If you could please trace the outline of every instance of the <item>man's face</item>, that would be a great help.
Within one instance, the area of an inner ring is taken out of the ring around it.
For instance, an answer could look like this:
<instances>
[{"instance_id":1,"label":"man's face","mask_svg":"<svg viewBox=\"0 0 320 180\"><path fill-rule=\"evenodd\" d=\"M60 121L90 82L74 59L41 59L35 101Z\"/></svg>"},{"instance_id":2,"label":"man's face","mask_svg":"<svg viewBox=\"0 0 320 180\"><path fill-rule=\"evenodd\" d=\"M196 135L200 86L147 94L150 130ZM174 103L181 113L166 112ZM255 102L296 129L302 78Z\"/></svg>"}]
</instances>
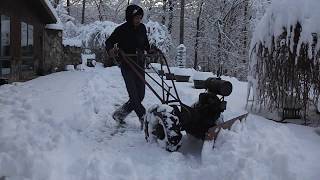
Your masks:
<instances>
[{"instance_id":1,"label":"man's face","mask_svg":"<svg viewBox=\"0 0 320 180\"><path fill-rule=\"evenodd\" d=\"M140 25L142 19L142 15L137 15L133 17L133 25L137 27L138 26Z\"/></svg>"}]
</instances>

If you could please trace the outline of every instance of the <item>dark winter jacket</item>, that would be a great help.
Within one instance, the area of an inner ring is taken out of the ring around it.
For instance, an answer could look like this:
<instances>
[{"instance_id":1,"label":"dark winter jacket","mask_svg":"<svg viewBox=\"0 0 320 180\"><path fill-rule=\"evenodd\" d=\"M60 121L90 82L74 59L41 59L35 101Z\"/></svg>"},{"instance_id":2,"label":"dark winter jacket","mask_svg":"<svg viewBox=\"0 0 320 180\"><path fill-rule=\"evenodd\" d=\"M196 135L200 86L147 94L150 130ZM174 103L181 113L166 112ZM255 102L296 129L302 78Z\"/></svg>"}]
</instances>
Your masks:
<instances>
[{"instance_id":1,"label":"dark winter jacket","mask_svg":"<svg viewBox=\"0 0 320 180\"><path fill-rule=\"evenodd\" d=\"M127 22L117 27L108 39L107 38L106 44L106 48L107 52L114 47L114 44L118 43L118 47L126 53L129 54L135 54L138 52L149 51L150 47L148 40L147 33L147 31L145 25L141 23L138 27L135 28L132 24L132 20L134 16L138 15L142 15L143 17L143 11L141 7L135 5L131 5L127 7L126 12L126 18Z\"/></svg>"}]
</instances>

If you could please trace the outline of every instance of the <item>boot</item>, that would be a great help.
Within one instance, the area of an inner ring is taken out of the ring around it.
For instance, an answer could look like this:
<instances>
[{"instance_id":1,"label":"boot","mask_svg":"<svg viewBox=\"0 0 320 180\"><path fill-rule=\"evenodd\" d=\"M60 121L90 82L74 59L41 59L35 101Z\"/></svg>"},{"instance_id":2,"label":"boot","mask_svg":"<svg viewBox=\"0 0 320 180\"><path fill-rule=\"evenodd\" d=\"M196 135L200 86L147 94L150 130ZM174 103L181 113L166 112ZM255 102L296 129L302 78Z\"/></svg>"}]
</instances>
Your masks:
<instances>
[{"instance_id":1,"label":"boot","mask_svg":"<svg viewBox=\"0 0 320 180\"><path fill-rule=\"evenodd\" d=\"M126 124L124 120L125 120L125 119L128 115L129 113L124 110L123 108L120 108L116 110L112 115L113 119L120 124L122 124L122 125Z\"/></svg>"}]
</instances>

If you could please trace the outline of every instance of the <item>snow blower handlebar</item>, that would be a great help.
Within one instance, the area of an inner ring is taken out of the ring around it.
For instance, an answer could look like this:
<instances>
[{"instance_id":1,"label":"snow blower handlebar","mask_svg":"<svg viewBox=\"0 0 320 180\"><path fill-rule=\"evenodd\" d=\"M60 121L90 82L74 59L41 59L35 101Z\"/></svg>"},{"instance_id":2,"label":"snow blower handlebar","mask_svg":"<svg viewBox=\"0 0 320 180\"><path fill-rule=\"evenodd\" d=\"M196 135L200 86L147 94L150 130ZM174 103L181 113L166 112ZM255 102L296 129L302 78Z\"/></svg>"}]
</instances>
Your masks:
<instances>
[{"instance_id":1,"label":"snow blower handlebar","mask_svg":"<svg viewBox=\"0 0 320 180\"><path fill-rule=\"evenodd\" d=\"M176 94L176 96L175 96L168 90L156 80L149 74L145 72L146 71L130 58L131 57L137 57L137 55L134 55L136 56L126 54L123 50L119 49L118 48L118 52L122 61L130 67L136 74L148 87L153 93L161 102L162 104L166 104L170 102L178 102L181 104L183 104L180 99L177 92L174 82L171 83L173 84ZM171 97L175 100L168 101L161 97L155 90L145 79L141 74L141 72L139 72L139 70L143 72L159 86L167 93L167 100L169 95ZM165 63L168 64L165 58L164 56ZM116 58L114 57L113 57L114 59ZM166 85L168 86L167 83Z\"/></svg>"}]
</instances>

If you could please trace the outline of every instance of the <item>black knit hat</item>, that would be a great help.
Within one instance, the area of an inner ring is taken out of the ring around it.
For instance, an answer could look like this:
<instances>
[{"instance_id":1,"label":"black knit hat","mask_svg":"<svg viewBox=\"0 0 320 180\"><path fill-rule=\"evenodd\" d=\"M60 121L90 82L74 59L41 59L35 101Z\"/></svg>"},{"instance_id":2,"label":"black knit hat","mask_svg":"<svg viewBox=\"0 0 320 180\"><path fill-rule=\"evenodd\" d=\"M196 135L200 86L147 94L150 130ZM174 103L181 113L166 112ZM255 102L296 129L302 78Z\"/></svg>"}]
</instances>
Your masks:
<instances>
[{"instance_id":1,"label":"black knit hat","mask_svg":"<svg viewBox=\"0 0 320 180\"><path fill-rule=\"evenodd\" d=\"M126 21L131 22L133 17L138 15L142 15L143 17L144 13L143 10L140 6L132 4L133 5L129 5L126 10Z\"/></svg>"}]
</instances>

